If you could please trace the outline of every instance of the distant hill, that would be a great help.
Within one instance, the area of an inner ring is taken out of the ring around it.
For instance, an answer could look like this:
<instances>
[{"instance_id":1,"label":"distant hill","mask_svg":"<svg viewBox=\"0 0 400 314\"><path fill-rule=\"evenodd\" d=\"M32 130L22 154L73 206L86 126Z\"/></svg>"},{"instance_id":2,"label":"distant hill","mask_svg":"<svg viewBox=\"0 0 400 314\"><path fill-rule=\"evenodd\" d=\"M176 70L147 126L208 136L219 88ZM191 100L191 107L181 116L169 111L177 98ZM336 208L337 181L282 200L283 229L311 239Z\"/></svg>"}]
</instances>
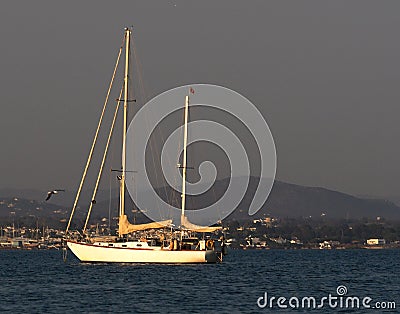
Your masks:
<instances>
[{"instance_id":1,"label":"distant hill","mask_svg":"<svg viewBox=\"0 0 400 314\"><path fill-rule=\"evenodd\" d=\"M263 208L256 216L261 216L265 214L282 217L320 217L324 214L327 219L333 218L359 219L364 217L371 218L375 218L378 216L393 220L400 220L400 208L390 201L378 199L362 199L347 194L318 187L308 187L276 181L275 182L269 198ZM246 209L246 200L239 206ZM254 183L250 185L250 189L255 189Z\"/></svg>"},{"instance_id":2,"label":"distant hill","mask_svg":"<svg viewBox=\"0 0 400 314\"><path fill-rule=\"evenodd\" d=\"M315 218L323 216L327 219L333 218L337 219L341 218L348 219L375 218L379 216L391 220L400 220L400 207L389 201L378 199L363 199L347 194L318 187L309 187L292 184L279 181L275 181L274 185L267 201L261 209L253 216L248 216L248 209L252 199L258 186L259 178L251 177L249 183L248 189L244 198L237 208L227 219L255 219L267 216L296 218L301 217L310 217ZM214 184L213 191L217 199L223 194L227 187L230 179L224 179L218 181ZM210 193L195 197L195 204L205 207L210 201ZM158 190L159 195L164 196L174 194L169 188ZM244 186L246 183L246 178L233 178ZM179 194L175 193L174 200L180 201Z\"/></svg>"},{"instance_id":3,"label":"distant hill","mask_svg":"<svg viewBox=\"0 0 400 314\"><path fill-rule=\"evenodd\" d=\"M279 217L310 217L317 218L322 216L328 219L355 219L380 217L390 220L400 220L400 208L390 201L375 199L364 199L319 187L308 187L277 181L275 183L268 199L260 211L253 216L248 216L248 207L257 187L258 178L251 177L246 195L238 207L226 220L234 220L256 219L268 216ZM0 190L0 219L4 222L19 219L23 222L35 223L35 219L41 219L56 226L65 227L65 220L69 217L70 209L76 194L68 191L53 198L48 202L44 202L47 191L19 190ZM101 191L93 210L92 221L98 221L103 218L108 218L111 208L111 217L117 215L118 199L106 200L110 192ZM85 216L90 198L90 193L85 191L79 204L74 221L78 226L82 224ZM160 196L166 199L173 200L172 202L176 207L180 201L180 194L169 188L156 189ZM224 192L229 183L229 179L215 181L212 191L213 199L218 199ZM195 197L195 204L201 208L210 203L210 193L205 193L204 195ZM136 222L143 222L148 220L143 214L126 210L132 221L134 214ZM128 197L127 208L135 209L133 202ZM235 178L235 180L243 180L244 185L244 178ZM50 202L60 202L59 206ZM114 190L112 195L117 195Z\"/></svg>"},{"instance_id":4,"label":"distant hill","mask_svg":"<svg viewBox=\"0 0 400 314\"><path fill-rule=\"evenodd\" d=\"M67 209L64 207L52 204L16 197L0 197L0 225L15 223L15 226L43 226L43 225L55 227L60 227L65 226L65 220L67 216Z\"/></svg>"},{"instance_id":5,"label":"distant hill","mask_svg":"<svg viewBox=\"0 0 400 314\"><path fill-rule=\"evenodd\" d=\"M0 197L6 198L10 198L15 197L23 199L34 200L38 202L43 202L47 196L47 191L43 191L31 189L13 189L9 188L7 189L0 189ZM74 200L76 196L76 191L71 191L67 190L64 192L62 192L54 196L48 201L44 203L49 204L55 204L60 206L69 207L73 205ZM86 204L90 201L93 191L83 190L80 199L80 203ZM109 199L109 191L100 190L96 198L99 201L101 201ZM114 190L112 195L119 195ZM55 187L58 188L63 188L61 187Z\"/></svg>"}]
</instances>

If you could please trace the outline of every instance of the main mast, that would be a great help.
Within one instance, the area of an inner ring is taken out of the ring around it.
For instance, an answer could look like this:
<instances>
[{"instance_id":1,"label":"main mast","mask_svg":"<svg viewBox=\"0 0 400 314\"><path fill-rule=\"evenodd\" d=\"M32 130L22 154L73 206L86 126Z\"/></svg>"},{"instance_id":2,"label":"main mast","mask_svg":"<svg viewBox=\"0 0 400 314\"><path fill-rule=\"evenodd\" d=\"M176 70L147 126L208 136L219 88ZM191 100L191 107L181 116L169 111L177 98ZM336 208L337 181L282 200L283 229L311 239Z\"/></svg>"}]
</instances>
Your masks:
<instances>
[{"instance_id":1,"label":"main mast","mask_svg":"<svg viewBox=\"0 0 400 314\"><path fill-rule=\"evenodd\" d=\"M183 225L185 213L185 209L186 189L186 181L187 159L187 147L188 127L187 128L188 120L188 116L189 100L189 96L186 96L185 99L184 120L184 132L183 153L183 157L182 178L182 193L181 198L182 196L181 211L181 225Z\"/></svg>"},{"instance_id":2,"label":"main mast","mask_svg":"<svg viewBox=\"0 0 400 314\"><path fill-rule=\"evenodd\" d=\"M120 188L120 198L119 211L120 217L124 215L125 197L125 185L126 163L126 141L127 119L127 111L129 95L128 91L129 71L130 40L131 31L128 27L125 30L125 40L126 44L125 55L125 64L124 87L124 99L123 114L122 147L121 173Z\"/></svg>"}]
</instances>

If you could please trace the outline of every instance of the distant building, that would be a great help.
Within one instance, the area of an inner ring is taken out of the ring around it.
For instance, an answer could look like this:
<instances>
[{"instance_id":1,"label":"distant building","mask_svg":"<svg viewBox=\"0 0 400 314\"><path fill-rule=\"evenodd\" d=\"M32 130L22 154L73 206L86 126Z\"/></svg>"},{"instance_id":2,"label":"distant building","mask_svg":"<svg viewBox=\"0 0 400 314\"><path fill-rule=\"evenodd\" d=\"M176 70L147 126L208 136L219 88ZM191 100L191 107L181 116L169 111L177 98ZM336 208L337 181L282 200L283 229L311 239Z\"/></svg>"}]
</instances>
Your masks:
<instances>
[{"instance_id":1,"label":"distant building","mask_svg":"<svg viewBox=\"0 0 400 314\"><path fill-rule=\"evenodd\" d=\"M294 239L290 240L290 243L293 244L302 245L303 244L300 240L296 238L297 239Z\"/></svg>"},{"instance_id":2,"label":"distant building","mask_svg":"<svg viewBox=\"0 0 400 314\"><path fill-rule=\"evenodd\" d=\"M385 245L386 243L385 239L372 238L367 240L367 245Z\"/></svg>"},{"instance_id":3,"label":"distant building","mask_svg":"<svg viewBox=\"0 0 400 314\"><path fill-rule=\"evenodd\" d=\"M20 238L15 238L11 239L11 247L14 248L23 248L26 244L27 242L28 244L28 239L24 238L22 238L18 237Z\"/></svg>"},{"instance_id":4,"label":"distant building","mask_svg":"<svg viewBox=\"0 0 400 314\"><path fill-rule=\"evenodd\" d=\"M288 240L283 238L284 237L279 236L278 238L270 238L270 240L279 244L286 244Z\"/></svg>"},{"instance_id":5,"label":"distant building","mask_svg":"<svg viewBox=\"0 0 400 314\"><path fill-rule=\"evenodd\" d=\"M7 237L0 237L0 248L4 248L8 247L7 248L11 247L11 242L8 241Z\"/></svg>"},{"instance_id":6,"label":"distant building","mask_svg":"<svg viewBox=\"0 0 400 314\"><path fill-rule=\"evenodd\" d=\"M319 248L322 249L332 249L332 247L329 241L324 241L319 243Z\"/></svg>"},{"instance_id":7,"label":"distant building","mask_svg":"<svg viewBox=\"0 0 400 314\"><path fill-rule=\"evenodd\" d=\"M328 240L330 241L324 241L319 243L319 248L322 249L331 249L336 247L340 245L340 242L338 241Z\"/></svg>"}]
</instances>

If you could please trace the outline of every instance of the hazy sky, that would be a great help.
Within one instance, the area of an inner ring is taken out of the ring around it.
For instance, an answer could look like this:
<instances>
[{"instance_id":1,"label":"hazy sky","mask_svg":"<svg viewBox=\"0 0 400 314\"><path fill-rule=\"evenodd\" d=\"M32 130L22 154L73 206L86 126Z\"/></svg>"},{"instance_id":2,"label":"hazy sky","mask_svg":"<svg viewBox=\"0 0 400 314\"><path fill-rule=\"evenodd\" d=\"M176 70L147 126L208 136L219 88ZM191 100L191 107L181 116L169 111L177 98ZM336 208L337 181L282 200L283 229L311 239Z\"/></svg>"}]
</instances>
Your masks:
<instances>
[{"instance_id":1,"label":"hazy sky","mask_svg":"<svg viewBox=\"0 0 400 314\"><path fill-rule=\"evenodd\" d=\"M252 101L266 117L275 140L278 166L277 179L293 183L324 187L354 194L367 194L379 196L398 195L399 165L400 105L400 43L398 36L400 25L400 1L272 1L5 1L0 12L0 105L0 187L46 189L55 185L75 190L80 178L125 26L133 25L136 46L148 95L153 96L172 87L192 83L214 83L236 90Z\"/></svg>"}]
</instances>

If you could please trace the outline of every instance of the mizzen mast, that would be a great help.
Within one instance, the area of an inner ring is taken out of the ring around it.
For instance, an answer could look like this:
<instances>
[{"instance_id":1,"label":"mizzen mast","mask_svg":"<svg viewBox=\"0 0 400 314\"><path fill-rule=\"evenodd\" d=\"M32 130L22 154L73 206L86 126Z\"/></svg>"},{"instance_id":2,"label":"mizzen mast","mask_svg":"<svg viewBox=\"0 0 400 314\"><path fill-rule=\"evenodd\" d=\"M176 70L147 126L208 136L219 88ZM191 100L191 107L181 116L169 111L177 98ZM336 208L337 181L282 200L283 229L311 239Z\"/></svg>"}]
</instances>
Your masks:
<instances>
[{"instance_id":1,"label":"mizzen mast","mask_svg":"<svg viewBox=\"0 0 400 314\"><path fill-rule=\"evenodd\" d=\"M189 100L189 96L186 96L185 99L184 120L184 131L183 152L183 156L182 177L182 192L181 199L182 197L181 210L181 224L183 227L185 214L186 190L186 181L187 159L187 149L188 127L188 116Z\"/></svg>"}]
</instances>

